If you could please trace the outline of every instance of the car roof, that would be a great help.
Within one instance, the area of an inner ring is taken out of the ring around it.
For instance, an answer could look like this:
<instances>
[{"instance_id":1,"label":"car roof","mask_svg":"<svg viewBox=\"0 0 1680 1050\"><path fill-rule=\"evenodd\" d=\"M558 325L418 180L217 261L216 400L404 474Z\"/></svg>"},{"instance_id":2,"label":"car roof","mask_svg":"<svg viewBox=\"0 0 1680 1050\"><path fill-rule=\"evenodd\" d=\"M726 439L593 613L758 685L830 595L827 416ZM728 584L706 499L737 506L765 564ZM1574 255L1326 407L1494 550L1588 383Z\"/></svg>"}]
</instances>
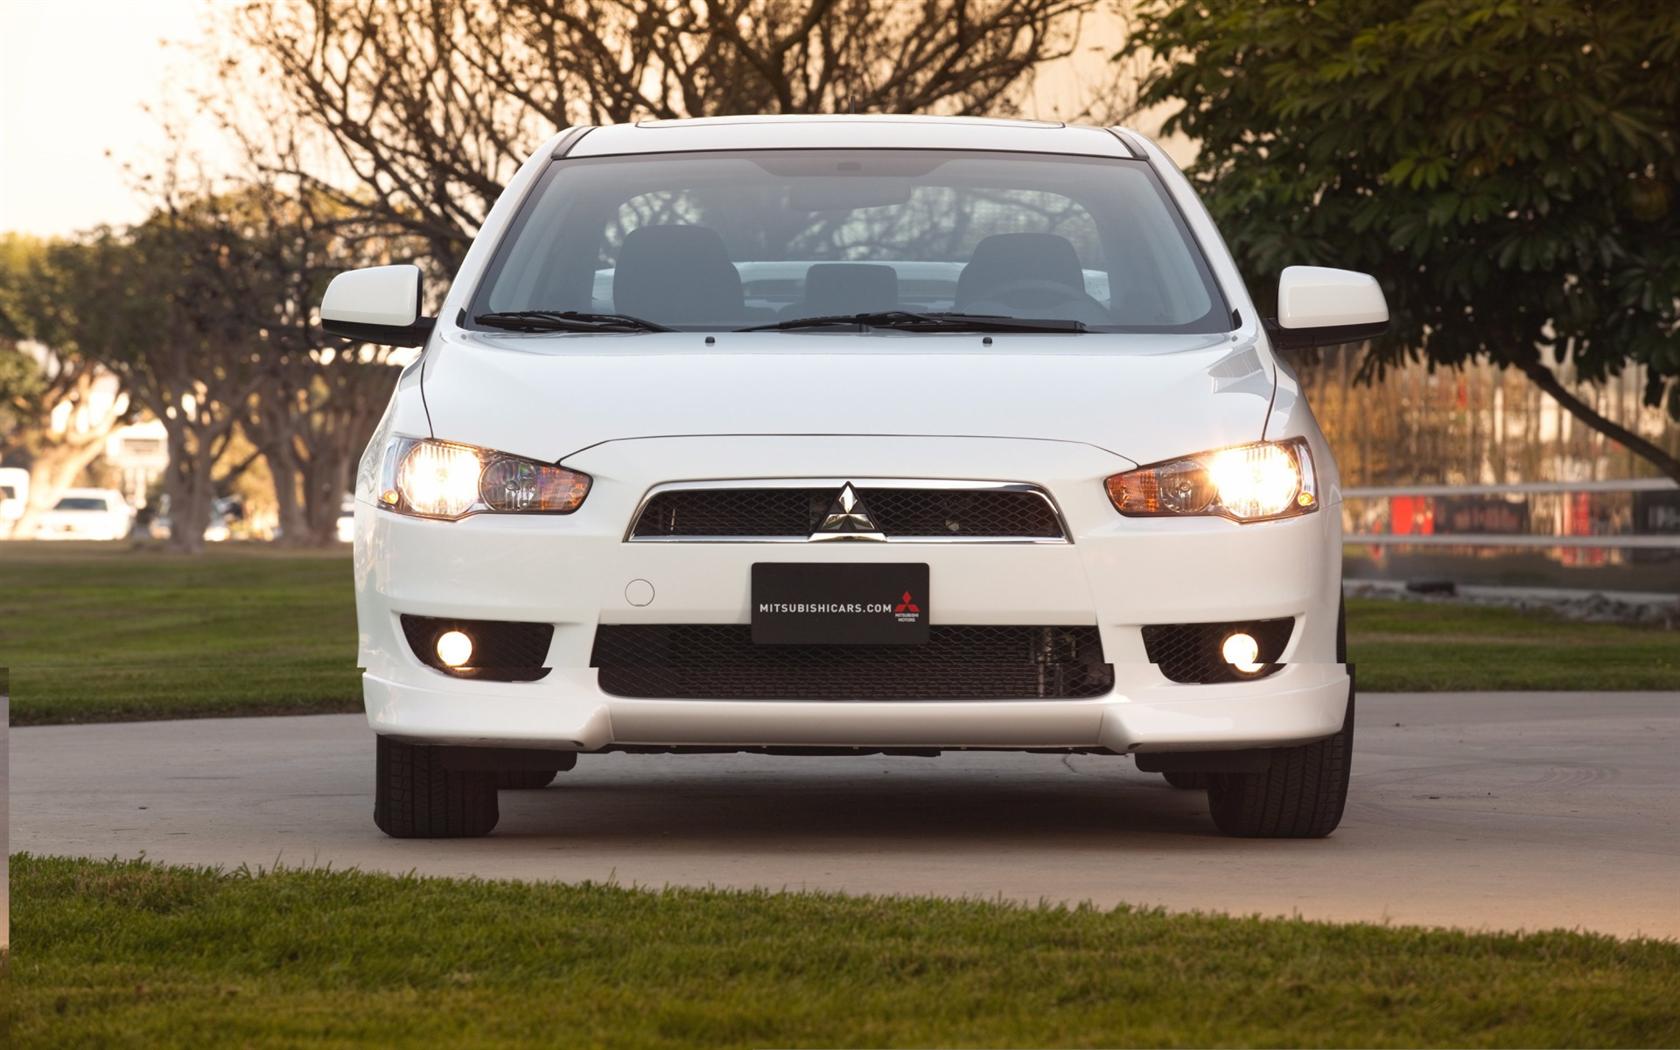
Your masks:
<instances>
[{"instance_id":1,"label":"car roof","mask_svg":"<svg viewBox=\"0 0 1680 1050\"><path fill-rule=\"evenodd\" d=\"M1136 155L1110 129L1048 121L985 118L890 115L779 115L719 117L677 120L654 120L592 128L565 153L570 157L719 150L853 148L971 149L1131 158Z\"/></svg>"}]
</instances>

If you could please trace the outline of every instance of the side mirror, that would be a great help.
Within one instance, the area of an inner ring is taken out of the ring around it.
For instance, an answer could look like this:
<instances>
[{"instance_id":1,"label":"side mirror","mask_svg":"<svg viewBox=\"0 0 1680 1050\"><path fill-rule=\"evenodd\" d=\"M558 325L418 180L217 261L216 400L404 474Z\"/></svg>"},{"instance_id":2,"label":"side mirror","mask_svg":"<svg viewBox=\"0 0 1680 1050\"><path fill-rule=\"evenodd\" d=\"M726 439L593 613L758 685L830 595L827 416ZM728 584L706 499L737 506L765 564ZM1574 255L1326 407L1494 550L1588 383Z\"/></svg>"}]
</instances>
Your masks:
<instances>
[{"instance_id":1,"label":"side mirror","mask_svg":"<svg viewBox=\"0 0 1680 1050\"><path fill-rule=\"evenodd\" d=\"M420 316L421 270L415 265L390 265L346 271L334 277L324 294L320 310L322 327L330 334L363 342L409 347L423 345L435 325L436 318Z\"/></svg>"},{"instance_id":2,"label":"side mirror","mask_svg":"<svg viewBox=\"0 0 1680 1050\"><path fill-rule=\"evenodd\" d=\"M1283 269L1278 286L1278 314L1276 320L1267 324L1273 343L1284 349L1315 347L1361 341L1380 334L1388 328L1389 314L1384 295L1376 280L1368 274L1340 269L1309 266L1293 266Z\"/></svg>"}]
</instances>

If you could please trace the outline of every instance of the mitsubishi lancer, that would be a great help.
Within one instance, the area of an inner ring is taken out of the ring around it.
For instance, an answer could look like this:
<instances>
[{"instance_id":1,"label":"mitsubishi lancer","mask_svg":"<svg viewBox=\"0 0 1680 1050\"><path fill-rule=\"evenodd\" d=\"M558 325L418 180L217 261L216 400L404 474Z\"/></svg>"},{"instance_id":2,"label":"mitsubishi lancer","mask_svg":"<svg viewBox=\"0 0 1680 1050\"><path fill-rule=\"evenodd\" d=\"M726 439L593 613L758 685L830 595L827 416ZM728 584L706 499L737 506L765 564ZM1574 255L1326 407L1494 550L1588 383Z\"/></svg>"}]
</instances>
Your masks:
<instances>
[{"instance_id":1,"label":"mitsubishi lancer","mask_svg":"<svg viewBox=\"0 0 1680 1050\"><path fill-rule=\"evenodd\" d=\"M325 329L356 341L418 347L357 470L353 557L366 714L376 739L375 824L393 837L482 836L497 825L499 791L535 788L600 753L929 754L959 749L1107 755L1207 795L1212 825L1237 836L1318 837L1332 832L1344 812L1355 717L1341 606L1341 496L1336 464L1284 356L1292 348L1362 340L1384 330L1389 311L1372 277L1313 265L1285 268L1263 316L1193 187L1157 144L1129 129L983 119L808 116L685 120L564 129L532 154L509 182L432 313L418 267L382 266L337 275L320 306Z\"/></svg>"}]
</instances>

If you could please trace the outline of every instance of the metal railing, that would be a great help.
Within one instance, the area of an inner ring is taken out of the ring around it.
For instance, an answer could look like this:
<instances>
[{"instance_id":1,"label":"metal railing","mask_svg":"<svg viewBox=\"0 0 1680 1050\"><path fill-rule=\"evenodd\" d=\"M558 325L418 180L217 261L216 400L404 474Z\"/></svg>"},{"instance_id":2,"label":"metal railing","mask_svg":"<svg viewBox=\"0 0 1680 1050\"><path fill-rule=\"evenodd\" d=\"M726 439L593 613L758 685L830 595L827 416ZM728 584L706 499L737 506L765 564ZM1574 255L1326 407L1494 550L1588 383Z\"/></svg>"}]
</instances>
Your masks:
<instances>
[{"instance_id":1,"label":"metal railing","mask_svg":"<svg viewBox=\"0 0 1680 1050\"><path fill-rule=\"evenodd\" d=\"M1533 482L1502 484L1427 484L1381 487L1343 487L1343 498L1377 498L1398 495L1406 496L1429 495L1487 495L1565 493L1579 492L1594 493L1610 493L1640 491L1664 491L1680 489L1680 484L1665 478L1559 482Z\"/></svg>"},{"instance_id":2,"label":"metal railing","mask_svg":"<svg viewBox=\"0 0 1680 1050\"><path fill-rule=\"evenodd\" d=\"M1344 543L1357 546L1486 547L1521 549L1581 548L1652 549L1680 549L1680 531L1673 533L1638 532L1593 534L1572 533L1560 534L1471 532L1348 532L1344 533ZM1627 479L1560 482L1532 482L1501 484L1422 484L1401 486L1349 487L1342 490L1343 501L1420 497L1452 497L1605 494L1677 491L1680 486L1670 479Z\"/></svg>"}]
</instances>

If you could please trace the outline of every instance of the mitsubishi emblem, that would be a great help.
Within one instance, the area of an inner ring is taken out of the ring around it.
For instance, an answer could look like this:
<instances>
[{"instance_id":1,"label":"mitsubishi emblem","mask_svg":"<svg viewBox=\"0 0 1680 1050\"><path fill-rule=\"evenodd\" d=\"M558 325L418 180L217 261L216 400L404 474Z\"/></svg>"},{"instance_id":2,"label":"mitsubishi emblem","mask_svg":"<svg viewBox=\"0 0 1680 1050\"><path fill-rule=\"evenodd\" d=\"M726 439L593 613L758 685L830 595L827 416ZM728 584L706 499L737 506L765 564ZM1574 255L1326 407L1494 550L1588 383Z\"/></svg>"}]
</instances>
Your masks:
<instances>
[{"instance_id":1,"label":"mitsubishi emblem","mask_svg":"<svg viewBox=\"0 0 1680 1050\"><path fill-rule=\"evenodd\" d=\"M877 527L865 506L849 482L842 487L816 531L822 533L873 533L877 531Z\"/></svg>"}]
</instances>

